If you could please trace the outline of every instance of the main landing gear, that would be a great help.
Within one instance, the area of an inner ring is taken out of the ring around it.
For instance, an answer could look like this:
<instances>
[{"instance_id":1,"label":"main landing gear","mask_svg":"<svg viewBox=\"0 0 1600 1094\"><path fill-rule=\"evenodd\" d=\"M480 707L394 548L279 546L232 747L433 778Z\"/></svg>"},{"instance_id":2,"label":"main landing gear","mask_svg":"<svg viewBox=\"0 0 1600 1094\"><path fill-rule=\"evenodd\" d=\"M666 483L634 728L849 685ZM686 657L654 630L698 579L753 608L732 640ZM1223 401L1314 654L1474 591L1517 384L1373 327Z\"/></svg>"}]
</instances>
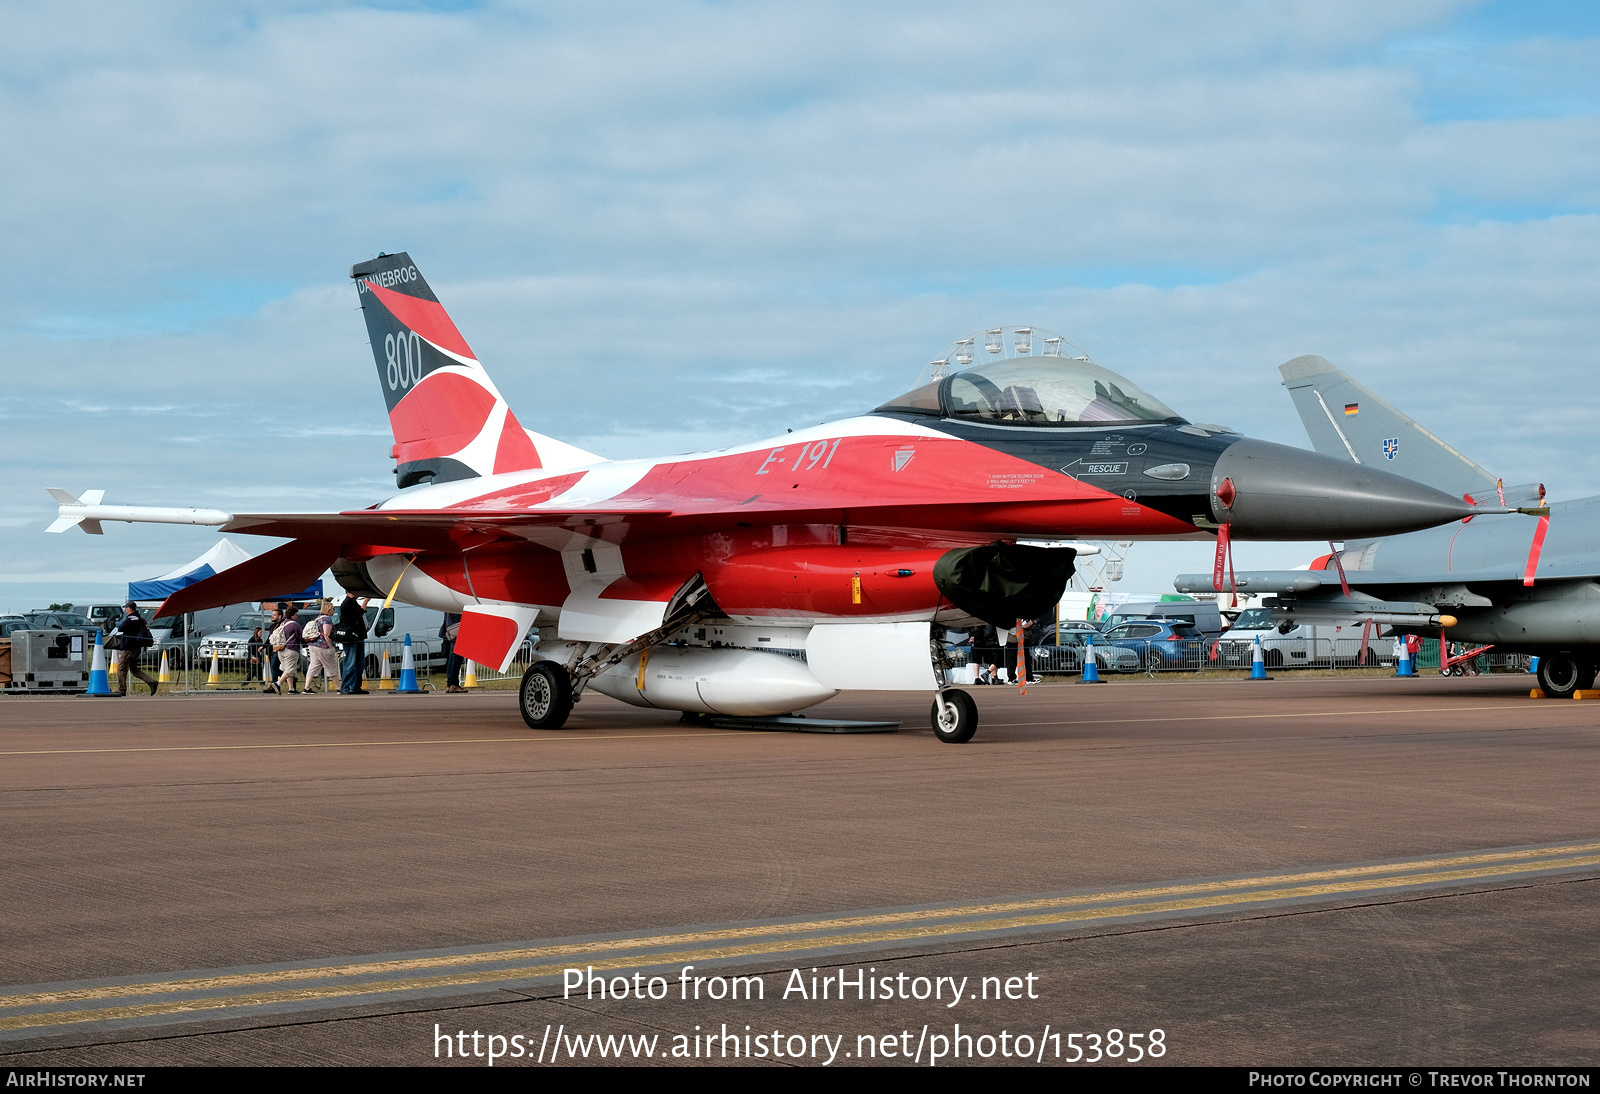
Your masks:
<instances>
[{"instance_id":1,"label":"main landing gear","mask_svg":"<svg viewBox=\"0 0 1600 1094\"><path fill-rule=\"evenodd\" d=\"M1540 687L1548 698L1570 698L1575 691L1592 687L1598 672L1594 664L1581 661L1568 651L1540 655L1537 676Z\"/></svg>"},{"instance_id":2,"label":"main landing gear","mask_svg":"<svg viewBox=\"0 0 1600 1094\"><path fill-rule=\"evenodd\" d=\"M522 679L519 692L519 710L524 721L531 729L558 730L565 724L574 702L571 678L563 666L553 661L538 661L529 666Z\"/></svg>"},{"instance_id":3,"label":"main landing gear","mask_svg":"<svg viewBox=\"0 0 1600 1094\"><path fill-rule=\"evenodd\" d=\"M965 743L973 737L978 724L978 714L975 702L966 692L955 689L946 689L938 693L932 706L931 722L934 733L941 742L953 744Z\"/></svg>"}]
</instances>

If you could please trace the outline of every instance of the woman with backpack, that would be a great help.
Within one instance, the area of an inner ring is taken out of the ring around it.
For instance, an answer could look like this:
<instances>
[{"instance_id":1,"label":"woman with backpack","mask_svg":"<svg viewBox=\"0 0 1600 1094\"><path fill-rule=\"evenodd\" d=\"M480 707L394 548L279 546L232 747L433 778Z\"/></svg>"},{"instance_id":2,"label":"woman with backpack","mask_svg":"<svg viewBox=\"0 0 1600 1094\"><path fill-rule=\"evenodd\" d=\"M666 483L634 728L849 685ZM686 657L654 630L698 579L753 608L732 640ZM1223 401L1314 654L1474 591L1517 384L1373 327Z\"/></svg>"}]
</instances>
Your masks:
<instances>
[{"instance_id":1,"label":"woman with backpack","mask_svg":"<svg viewBox=\"0 0 1600 1094\"><path fill-rule=\"evenodd\" d=\"M313 681L320 671L324 679L324 693L331 691L337 687L340 674L338 659L332 640L332 601L324 598L320 603L318 617L304 628L301 636L309 657L305 694L311 694L313 690Z\"/></svg>"},{"instance_id":2,"label":"woman with backpack","mask_svg":"<svg viewBox=\"0 0 1600 1094\"><path fill-rule=\"evenodd\" d=\"M289 694L296 694L299 656L301 645L301 631L295 615L286 608L273 613L274 625L270 635L270 643L278 658L281 673L267 692L283 695L282 686L286 681L289 686Z\"/></svg>"}]
</instances>

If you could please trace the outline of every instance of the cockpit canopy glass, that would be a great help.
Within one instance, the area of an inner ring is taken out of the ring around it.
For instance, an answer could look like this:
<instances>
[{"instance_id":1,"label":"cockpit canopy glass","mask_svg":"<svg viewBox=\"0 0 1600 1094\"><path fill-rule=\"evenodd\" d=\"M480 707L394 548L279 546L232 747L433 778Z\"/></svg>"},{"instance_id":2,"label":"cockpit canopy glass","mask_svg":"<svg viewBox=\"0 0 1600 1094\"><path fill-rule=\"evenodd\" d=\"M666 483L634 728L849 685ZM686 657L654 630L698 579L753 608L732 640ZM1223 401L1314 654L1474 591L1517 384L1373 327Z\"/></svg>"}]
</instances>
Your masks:
<instances>
[{"instance_id":1,"label":"cockpit canopy glass","mask_svg":"<svg viewBox=\"0 0 1600 1094\"><path fill-rule=\"evenodd\" d=\"M1005 425L1070 427L1164 423L1185 424L1185 420L1158 400L1124 378L1089 361L1056 357L1017 357L979 364L913 390L878 409L920 411L949 418Z\"/></svg>"}]
</instances>

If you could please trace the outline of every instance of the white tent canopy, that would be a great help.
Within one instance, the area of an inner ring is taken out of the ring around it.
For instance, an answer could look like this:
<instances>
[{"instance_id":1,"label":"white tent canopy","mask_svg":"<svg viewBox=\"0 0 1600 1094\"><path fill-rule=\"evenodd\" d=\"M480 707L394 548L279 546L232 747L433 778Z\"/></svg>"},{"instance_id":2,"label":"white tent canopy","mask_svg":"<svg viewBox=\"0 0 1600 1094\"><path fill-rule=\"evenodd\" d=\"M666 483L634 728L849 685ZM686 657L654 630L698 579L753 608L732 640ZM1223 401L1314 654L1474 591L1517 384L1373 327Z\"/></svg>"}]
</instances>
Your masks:
<instances>
[{"instance_id":1,"label":"white tent canopy","mask_svg":"<svg viewBox=\"0 0 1600 1094\"><path fill-rule=\"evenodd\" d=\"M163 600L180 589L203 580L253 557L226 537L221 539L207 551L197 558L165 574L149 579L129 583L128 599L138 601Z\"/></svg>"}]
</instances>

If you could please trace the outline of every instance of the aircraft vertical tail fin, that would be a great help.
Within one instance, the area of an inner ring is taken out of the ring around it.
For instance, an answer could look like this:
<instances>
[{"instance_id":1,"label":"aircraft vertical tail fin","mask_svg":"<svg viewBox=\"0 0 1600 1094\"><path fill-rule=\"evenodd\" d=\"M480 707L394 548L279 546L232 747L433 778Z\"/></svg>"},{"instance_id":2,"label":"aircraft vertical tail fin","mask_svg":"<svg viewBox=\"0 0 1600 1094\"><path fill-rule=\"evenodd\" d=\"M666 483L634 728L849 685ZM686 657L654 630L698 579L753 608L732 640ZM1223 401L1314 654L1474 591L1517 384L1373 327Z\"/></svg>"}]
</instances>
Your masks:
<instances>
[{"instance_id":1,"label":"aircraft vertical tail fin","mask_svg":"<svg viewBox=\"0 0 1600 1094\"><path fill-rule=\"evenodd\" d=\"M1313 447L1318 453L1381 468L1458 496L1469 494L1481 503L1494 504L1497 500L1497 478L1320 356L1308 355L1292 359L1279 367Z\"/></svg>"},{"instance_id":2,"label":"aircraft vertical tail fin","mask_svg":"<svg viewBox=\"0 0 1600 1094\"><path fill-rule=\"evenodd\" d=\"M537 469L550 464L553 455L558 466L594 461L599 458L524 429L407 253L379 256L352 267L393 432L395 473L400 487Z\"/></svg>"}]
</instances>

